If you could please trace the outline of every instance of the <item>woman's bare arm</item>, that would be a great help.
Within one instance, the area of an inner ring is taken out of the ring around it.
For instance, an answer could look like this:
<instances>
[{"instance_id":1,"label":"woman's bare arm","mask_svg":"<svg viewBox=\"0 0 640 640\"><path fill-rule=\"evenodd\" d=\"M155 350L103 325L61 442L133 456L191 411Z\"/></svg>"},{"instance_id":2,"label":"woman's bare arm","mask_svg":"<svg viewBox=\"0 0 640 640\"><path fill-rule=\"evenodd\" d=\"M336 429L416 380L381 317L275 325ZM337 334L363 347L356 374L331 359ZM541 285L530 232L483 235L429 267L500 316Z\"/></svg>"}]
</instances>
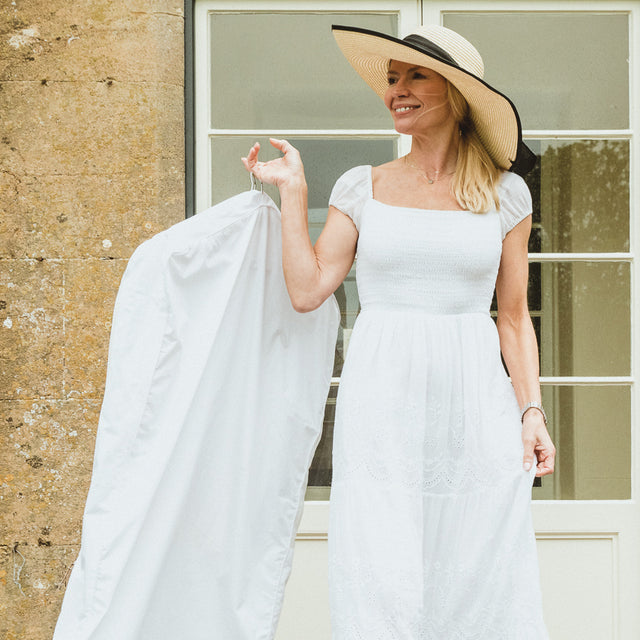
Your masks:
<instances>
[{"instance_id":1,"label":"woman's bare arm","mask_svg":"<svg viewBox=\"0 0 640 640\"><path fill-rule=\"evenodd\" d=\"M308 312L320 306L342 282L351 268L355 255L358 233L351 219L342 212L331 206L322 232L315 245L311 243L308 231L307 187L302 163L298 152L288 141L271 139L271 144L284 153L283 157L267 162L258 162L259 143L254 145L246 158L242 159L245 167L262 181L277 186L281 196L283 268L287 289L294 308L301 312Z\"/></svg>"},{"instance_id":2,"label":"woman's bare arm","mask_svg":"<svg viewBox=\"0 0 640 640\"><path fill-rule=\"evenodd\" d=\"M538 347L527 304L528 262L527 247L531 226L530 215L513 228L506 236L503 242L502 256L496 286L498 305L498 316L497 323L501 349L520 407L531 401L540 402L541 398L539 380ZM553 473L555 461L555 448L548 433L542 414L537 409L531 409L524 414L522 436L524 447L524 458L523 462L525 469L530 468L533 462L534 450L538 460L537 476Z\"/></svg>"}]
</instances>

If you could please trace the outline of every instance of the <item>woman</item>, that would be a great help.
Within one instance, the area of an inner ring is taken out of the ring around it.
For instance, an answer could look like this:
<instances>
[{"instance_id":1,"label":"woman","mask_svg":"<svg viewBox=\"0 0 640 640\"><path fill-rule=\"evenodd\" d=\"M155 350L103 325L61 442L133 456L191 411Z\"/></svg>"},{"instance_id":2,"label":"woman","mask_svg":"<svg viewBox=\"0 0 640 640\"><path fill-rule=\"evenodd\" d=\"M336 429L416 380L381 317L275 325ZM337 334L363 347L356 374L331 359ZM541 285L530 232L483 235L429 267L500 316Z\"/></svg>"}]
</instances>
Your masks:
<instances>
[{"instance_id":1,"label":"woman","mask_svg":"<svg viewBox=\"0 0 640 640\"><path fill-rule=\"evenodd\" d=\"M535 543L530 515L532 477L553 473L555 455L540 397L537 346L527 307L527 244L531 226L531 197L520 175L531 167L532 154L522 142L519 118L511 101L482 81L483 67L480 55L463 37L441 26L421 27L403 40L362 29L334 26L334 34L346 58L383 99L398 132L412 136L411 153L379 167L357 166L339 178L332 192L326 226L313 247L307 231L306 181L299 153L285 140L270 140L284 157L265 163L259 161L257 143L242 162L262 181L279 186L281 198L284 274L292 303L299 312L315 309L341 284L358 253L357 278L362 310L353 331L339 391L335 422L329 547L332 626L335 640L450 640L541 640L548 637L543 621ZM497 332L489 312L494 286L498 302ZM511 375L510 383L500 361L500 350Z\"/></svg>"}]
</instances>

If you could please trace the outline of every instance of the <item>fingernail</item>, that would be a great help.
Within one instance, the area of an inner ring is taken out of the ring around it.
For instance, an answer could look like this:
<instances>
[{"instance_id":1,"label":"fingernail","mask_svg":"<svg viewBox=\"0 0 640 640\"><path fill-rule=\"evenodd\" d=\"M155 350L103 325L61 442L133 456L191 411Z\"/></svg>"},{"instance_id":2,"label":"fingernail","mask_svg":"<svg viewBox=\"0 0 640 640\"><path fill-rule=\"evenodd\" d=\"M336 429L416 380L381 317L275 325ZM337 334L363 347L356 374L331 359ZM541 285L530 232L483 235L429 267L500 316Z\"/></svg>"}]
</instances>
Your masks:
<instances>
[{"instance_id":1,"label":"fingernail","mask_svg":"<svg viewBox=\"0 0 640 640\"><path fill-rule=\"evenodd\" d=\"M524 466L525 471L529 471L531 468L531 464L530 462L526 462L525 461Z\"/></svg>"}]
</instances>

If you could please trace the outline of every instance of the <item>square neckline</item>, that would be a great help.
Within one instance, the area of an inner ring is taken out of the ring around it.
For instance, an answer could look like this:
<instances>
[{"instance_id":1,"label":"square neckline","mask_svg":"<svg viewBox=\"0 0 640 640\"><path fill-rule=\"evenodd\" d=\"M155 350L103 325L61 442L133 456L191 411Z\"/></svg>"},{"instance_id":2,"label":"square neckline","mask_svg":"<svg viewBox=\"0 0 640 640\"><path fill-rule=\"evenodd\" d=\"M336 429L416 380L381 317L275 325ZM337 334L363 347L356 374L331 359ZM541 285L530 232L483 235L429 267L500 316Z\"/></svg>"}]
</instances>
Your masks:
<instances>
[{"instance_id":1,"label":"square neckline","mask_svg":"<svg viewBox=\"0 0 640 640\"><path fill-rule=\"evenodd\" d=\"M403 211L410 211L442 213L474 213L467 209L434 209L415 207L409 207L397 205L393 205L389 203L386 203L376 199L373 194L373 177L372 173L373 169L373 165L366 165L369 167L368 176L368 187L369 197L371 201L385 207L396 209Z\"/></svg>"}]
</instances>

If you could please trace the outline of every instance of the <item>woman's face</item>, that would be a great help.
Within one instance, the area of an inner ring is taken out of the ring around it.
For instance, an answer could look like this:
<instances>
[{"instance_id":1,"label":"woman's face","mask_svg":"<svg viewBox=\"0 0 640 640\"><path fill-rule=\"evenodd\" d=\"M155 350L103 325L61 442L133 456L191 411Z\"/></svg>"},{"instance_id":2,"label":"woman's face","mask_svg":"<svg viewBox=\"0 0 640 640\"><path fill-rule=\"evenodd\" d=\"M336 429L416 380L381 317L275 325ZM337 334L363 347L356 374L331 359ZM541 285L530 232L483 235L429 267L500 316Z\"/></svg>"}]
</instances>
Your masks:
<instances>
[{"instance_id":1,"label":"woman's face","mask_svg":"<svg viewBox=\"0 0 640 640\"><path fill-rule=\"evenodd\" d=\"M388 86L384 99L385 104L390 111L394 120L395 128L398 132L413 135L444 124L453 117L448 99L447 82L445 78L436 72L427 68L393 60L389 63L388 78Z\"/></svg>"}]
</instances>

